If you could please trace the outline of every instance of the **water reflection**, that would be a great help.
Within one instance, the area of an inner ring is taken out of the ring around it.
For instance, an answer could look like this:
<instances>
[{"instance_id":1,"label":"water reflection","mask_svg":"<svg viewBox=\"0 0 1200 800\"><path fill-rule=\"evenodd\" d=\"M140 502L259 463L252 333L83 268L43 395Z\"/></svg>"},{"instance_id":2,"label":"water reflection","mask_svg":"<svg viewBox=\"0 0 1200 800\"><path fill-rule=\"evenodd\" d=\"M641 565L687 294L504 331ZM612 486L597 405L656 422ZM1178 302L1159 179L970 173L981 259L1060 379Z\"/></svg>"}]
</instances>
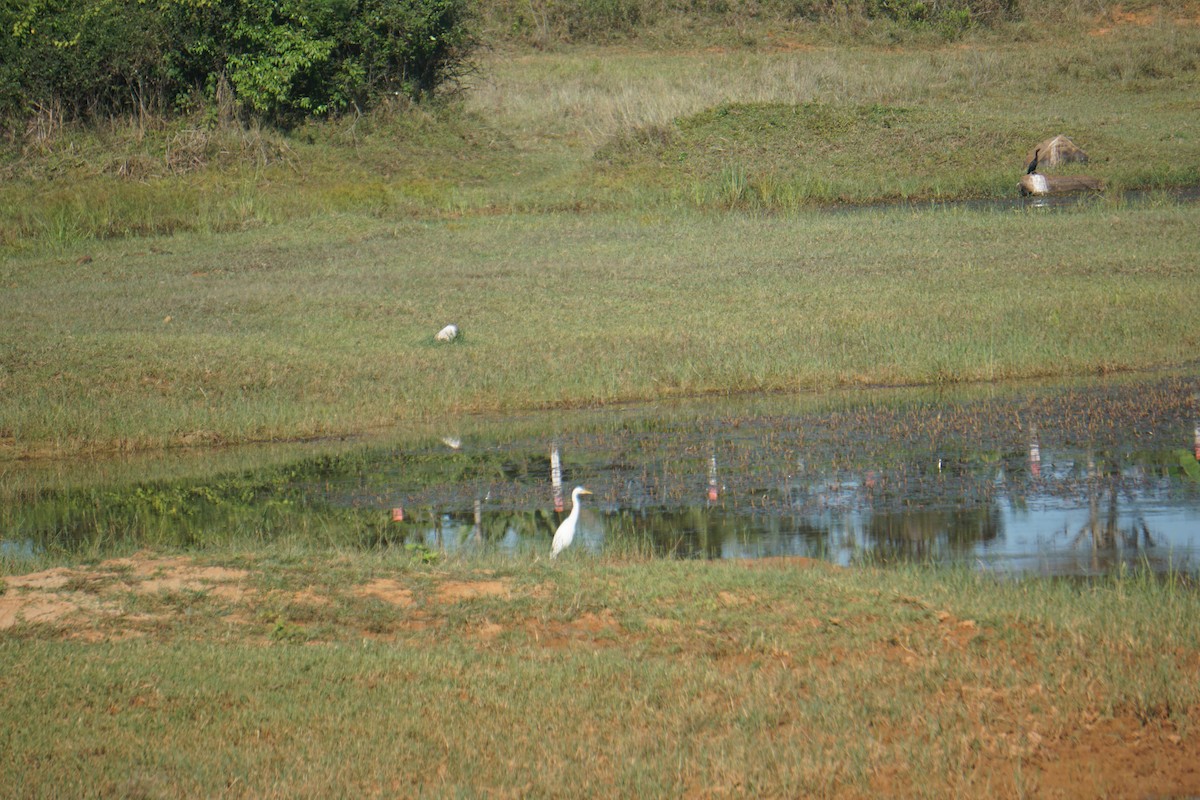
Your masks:
<instances>
[{"instance_id":1,"label":"water reflection","mask_svg":"<svg viewBox=\"0 0 1200 800\"><path fill-rule=\"evenodd\" d=\"M713 445L711 454L709 460L708 485L706 495L707 503L711 505L717 502L719 498L719 493L717 473L717 465L715 449L715 445Z\"/></svg>"},{"instance_id":2,"label":"water reflection","mask_svg":"<svg viewBox=\"0 0 1200 800\"><path fill-rule=\"evenodd\" d=\"M36 548L102 547L102 543L135 540L194 545L237 530L260 541L285 534L342 538L339 543L375 547L415 544L451 552L471 547L548 553L553 532L564 515L564 485L585 483L599 502L584 507L574 548L595 552L613 548L680 558L816 557L844 564L901 561L965 564L996 571L1089 574L1134 564L1194 571L1200 560L1200 435L1195 395L1200 379L1187 376L1125 386L1108 383L950 397L912 392L863 393L807 408L787 396L623 410L577 418L559 414L509 432L465 431L450 445L438 437L303 459L277 468L193 482L136 483L124 487L27 491L10 494L0 506L0 555Z\"/></svg>"},{"instance_id":3,"label":"water reflection","mask_svg":"<svg viewBox=\"0 0 1200 800\"><path fill-rule=\"evenodd\" d=\"M1030 430L1029 461L1031 474L1036 478L1040 475L1041 458L1039 441L1037 435L1036 424L1030 423Z\"/></svg>"},{"instance_id":4,"label":"water reflection","mask_svg":"<svg viewBox=\"0 0 1200 800\"><path fill-rule=\"evenodd\" d=\"M561 513L564 509L564 501L562 483L562 479L561 460L558 446L555 442L551 447L551 454L550 458L551 470L551 479L554 510Z\"/></svg>"},{"instance_id":5,"label":"water reflection","mask_svg":"<svg viewBox=\"0 0 1200 800\"><path fill-rule=\"evenodd\" d=\"M865 208L900 208L915 211L962 209L977 211L1007 212L1029 209L1048 210L1066 210L1082 206L1093 206L1103 204L1120 204L1130 206L1160 205L1164 204L1181 205L1200 201L1200 186L1193 185L1176 188L1150 189L1137 189L1104 193L1092 191L1059 194L1021 195L981 199L884 202L865 206L851 205L832 206L825 209L828 213L842 214L859 212Z\"/></svg>"},{"instance_id":6,"label":"water reflection","mask_svg":"<svg viewBox=\"0 0 1200 800\"><path fill-rule=\"evenodd\" d=\"M1002 431L987 431L988 442L970 442L953 431L914 448L910 430L929 427L942 417L938 411L925 408L897 435L870 435L869 413L859 414L847 435L830 439L829 424L846 422L841 416L819 422L788 418L707 420L708 429L687 433L670 427L654 436L619 429L596 438L561 436L551 443L549 479L556 513L561 514L564 467L600 489L607 502L598 510L588 508L580 525L584 548L595 550L614 545L681 558L751 558L769 556L809 556L847 564L898 561L961 563L992 570L1073 574L1104 572L1125 565L1192 570L1200 553L1200 480L1190 476L1193 453L1146 441L1145 421L1096 448L1079 448L1054 427L1031 420L1012 429L1021 446L1007 451L995 441L1010 438ZM505 533L489 540L502 546L540 548L561 517L540 516L538 511L507 511ZM1082 398L1093 406L1076 415L1081 424L1093 425L1108 414L1093 398ZM505 486L502 495L522 496L522 486ZM718 464L729 464L728 480L722 483ZM509 472L536 478L535 469L514 469ZM1178 430L1178 420L1163 420L1158 425ZM1197 425L1187 425L1194 444Z\"/></svg>"}]
</instances>

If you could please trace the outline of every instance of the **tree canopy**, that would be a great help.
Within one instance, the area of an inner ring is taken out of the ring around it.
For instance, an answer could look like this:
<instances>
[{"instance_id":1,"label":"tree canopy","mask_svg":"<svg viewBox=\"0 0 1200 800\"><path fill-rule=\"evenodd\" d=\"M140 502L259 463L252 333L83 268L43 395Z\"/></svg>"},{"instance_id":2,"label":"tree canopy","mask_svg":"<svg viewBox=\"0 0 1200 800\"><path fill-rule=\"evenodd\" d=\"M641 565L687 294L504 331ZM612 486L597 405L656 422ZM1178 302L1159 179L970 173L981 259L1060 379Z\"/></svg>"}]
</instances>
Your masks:
<instances>
[{"instance_id":1,"label":"tree canopy","mask_svg":"<svg viewBox=\"0 0 1200 800\"><path fill-rule=\"evenodd\" d=\"M190 109L198 103L231 100L239 111L282 123L369 106L392 94L421 99L462 72L471 47L466 0L281 0L9 0L0 4L0 113L11 119L49 110L72 118L149 109L166 112Z\"/></svg>"}]
</instances>

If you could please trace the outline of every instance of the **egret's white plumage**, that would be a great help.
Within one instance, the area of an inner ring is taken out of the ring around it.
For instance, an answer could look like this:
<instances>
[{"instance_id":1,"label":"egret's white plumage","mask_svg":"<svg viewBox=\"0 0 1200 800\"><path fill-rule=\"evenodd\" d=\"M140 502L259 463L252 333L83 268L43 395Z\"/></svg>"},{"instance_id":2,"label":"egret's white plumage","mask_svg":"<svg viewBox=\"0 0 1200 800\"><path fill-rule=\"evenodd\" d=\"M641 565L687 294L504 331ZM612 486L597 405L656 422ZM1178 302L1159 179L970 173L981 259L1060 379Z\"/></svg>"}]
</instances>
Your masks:
<instances>
[{"instance_id":1,"label":"egret's white plumage","mask_svg":"<svg viewBox=\"0 0 1200 800\"><path fill-rule=\"evenodd\" d=\"M551 555L552 559L572 543L575 533L580 512L581 502L581 496L593 493L581 486L577 486L571 493L572 507L568 516L558 527L553 538Z\"/></svg>"}]
</instances>

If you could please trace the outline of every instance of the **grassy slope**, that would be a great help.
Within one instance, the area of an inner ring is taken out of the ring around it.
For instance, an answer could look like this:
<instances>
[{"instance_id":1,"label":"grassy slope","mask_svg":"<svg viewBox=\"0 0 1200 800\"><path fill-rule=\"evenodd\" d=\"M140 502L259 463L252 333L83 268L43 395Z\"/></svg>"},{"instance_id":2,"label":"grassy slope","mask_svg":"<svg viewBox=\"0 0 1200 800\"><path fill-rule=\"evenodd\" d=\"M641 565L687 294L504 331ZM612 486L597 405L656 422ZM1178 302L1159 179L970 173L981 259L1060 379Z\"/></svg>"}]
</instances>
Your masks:
<instances>
[{"instance_id":1,"label":"grassy slope","mask_svg":"<svg viewBox=\"0 0 1200 800\"><path fill-rule=\"evenodd\" d=\"M1037 141L1060 132L1070 134L1093 156L1086 173L1105 179L1112 188L1157 186L1196 182L1200 140L1189 132L1190 96L1195 91L1199 36L1162 55L1163 75L1145 79L1137 61L1175 35L1142 33L1123 40L1061 43L1065 53L1043 43L913 51L812 50L782 57L704 56L704 63L721 63L730 78L668 118L644 109L641 120L598 148L599 176L610 185L649 184L681 200L702 205L784 208L834 201L868 202L880 199L1010 195L1028 153Z\"/></svg>"}]
</instances>

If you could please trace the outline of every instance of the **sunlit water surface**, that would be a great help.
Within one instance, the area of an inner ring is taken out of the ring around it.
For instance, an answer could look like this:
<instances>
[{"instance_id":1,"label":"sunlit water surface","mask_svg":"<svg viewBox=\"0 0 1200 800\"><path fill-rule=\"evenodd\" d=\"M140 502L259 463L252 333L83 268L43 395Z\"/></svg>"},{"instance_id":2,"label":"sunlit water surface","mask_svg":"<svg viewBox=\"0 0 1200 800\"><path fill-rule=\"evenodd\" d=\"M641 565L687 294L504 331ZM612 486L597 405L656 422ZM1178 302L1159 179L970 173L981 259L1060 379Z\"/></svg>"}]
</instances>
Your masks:
<instances>
[{"instance_id":1,"label":"sunlit water surface","mask_svg":"<svg viewBox=\"0 0 1200 800\"><path fill-rule=\"evenodd\" d=\"M1186 375L939 391L862 390L842 395L747 397L508 418L459 420L435 432L399 434L389 441L329 443L304 449L268 467L149 482L127 475L119 480L55 486L53 477L9 479L0 554L17 558L49 548L68 549L144 537L151 543L197 545L230 528L264 540L282 531L348 529L357 547L421 547L450 552L489 548L509 553L547 552L554 529L569 509L572 486L590 488L569 559L612 550L677 558L812 557L842 564L920 562L1015 574L1090 575L1126 568L1198 572L1200 559L1200 377Z\"/></svg>"}]
</instances>

